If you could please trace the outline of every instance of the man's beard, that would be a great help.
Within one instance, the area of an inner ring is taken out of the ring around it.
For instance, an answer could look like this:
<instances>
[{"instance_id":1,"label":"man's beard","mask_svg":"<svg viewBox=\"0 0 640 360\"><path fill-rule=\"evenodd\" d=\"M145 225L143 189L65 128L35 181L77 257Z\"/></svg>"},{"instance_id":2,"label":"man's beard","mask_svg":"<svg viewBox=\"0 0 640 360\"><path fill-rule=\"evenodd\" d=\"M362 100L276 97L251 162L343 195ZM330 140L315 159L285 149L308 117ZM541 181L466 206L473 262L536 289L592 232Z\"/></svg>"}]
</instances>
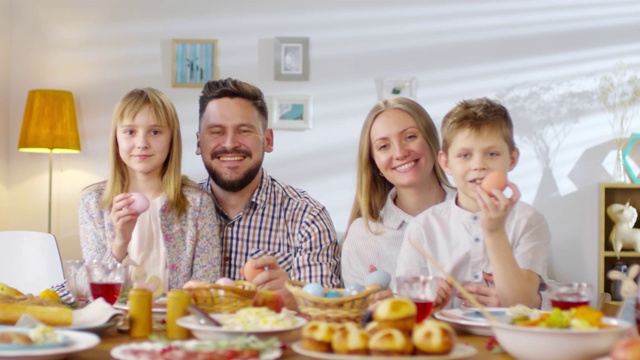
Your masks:
<instances>
[{"instance_id":1,"label":"man's beard","mask_svg":"<svg viewBox=\"0 0 640 360\"><path fill-rule=\"evenodd\" d=\"M222 173L213 168L209 162L205 162L205 167L212 181L218 186L224 190L230 192L237 192L243 189L251 183L259 172L262 166L263 158L261 158L255 165L247 170L239 179L231 180L225 179L222 174Z\"/></svg>"}]
</instances>

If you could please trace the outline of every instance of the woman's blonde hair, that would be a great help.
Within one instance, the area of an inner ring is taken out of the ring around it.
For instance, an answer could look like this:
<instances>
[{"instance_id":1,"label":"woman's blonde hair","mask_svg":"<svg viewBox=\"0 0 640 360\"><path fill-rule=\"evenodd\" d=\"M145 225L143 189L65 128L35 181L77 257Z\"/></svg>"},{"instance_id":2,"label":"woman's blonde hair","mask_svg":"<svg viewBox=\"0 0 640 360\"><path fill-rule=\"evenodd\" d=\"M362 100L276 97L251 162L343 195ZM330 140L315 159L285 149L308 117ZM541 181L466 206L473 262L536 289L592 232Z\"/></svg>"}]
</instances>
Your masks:
<instances>
[{"instance_id":1,"label":"woman's blonde hair","mask_svg":"<svg viewBox=\"0 0 640 360\"><path fill-rule=\"evenodd\" d=\"M152 88L143 88L130 90L116 105L113 112L110 134L110 175L107 181L105 192L100 203L103 208L108 209L112 206L113 197L128 190L130 181L126 165L120 157L116 135L117 127L125 121L132 121L141 110L148 106L151 113L159 125L167 127L171 134L171 139L167 157L162 165L161 174L161 182L163 190L168 199L167 205L168 209L173 210L180 216L187 210L188 202L182 191L182 186L190 183L190 181L181 177L181 166L182 150L180 126L176 109L170 99L162 91Z\"/></svg>"},{"instance_id":2,"label":"woman's blonde hair","mask_svg":"<svg viewBox=\"0 0 640 360\"><path fill-rule=\"evenodd\" d=\"M427 111L415 101L402 97L393 97L378 102L369 112L362 127L359 143L357 166L357 180L356 193L348 225L350 226L357 218L362 217L368 230L373 232L369 225L371 221L380 222L380 213L386 202L389 193L393 186L386 178L380 175L380 171L375 163L372 154L370 135L371 128L376 118L384 111L391 109L403 110L414 119L421 134L428 144L434 163L436 177L441 187L447 186L451 187L445 174L438 164L437 159L440 146L437 129Z\"/></svg>"}]
</instances>

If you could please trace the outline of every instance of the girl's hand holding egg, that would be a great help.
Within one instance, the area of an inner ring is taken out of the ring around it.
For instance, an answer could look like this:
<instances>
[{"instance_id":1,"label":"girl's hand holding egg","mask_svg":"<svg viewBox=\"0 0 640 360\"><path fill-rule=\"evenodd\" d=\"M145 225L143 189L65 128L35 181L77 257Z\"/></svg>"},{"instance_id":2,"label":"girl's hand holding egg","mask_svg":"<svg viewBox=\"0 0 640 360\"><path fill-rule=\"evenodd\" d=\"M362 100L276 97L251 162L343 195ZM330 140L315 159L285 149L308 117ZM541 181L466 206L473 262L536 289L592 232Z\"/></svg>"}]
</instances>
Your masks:
<instances>
[{"instance_id":1,"label":"girl's hand holding egg","mask_svg":"<svg viewBox=\"0 0 640 360\"><path fill-rule=\"evenodd\" d=\"M149 201L146 196L140 193L131 193L130 197L133 201L133 203L128 207L133 210L137 213L140 214L146 211L149 207Z\"/></svg>"}]
</instances>

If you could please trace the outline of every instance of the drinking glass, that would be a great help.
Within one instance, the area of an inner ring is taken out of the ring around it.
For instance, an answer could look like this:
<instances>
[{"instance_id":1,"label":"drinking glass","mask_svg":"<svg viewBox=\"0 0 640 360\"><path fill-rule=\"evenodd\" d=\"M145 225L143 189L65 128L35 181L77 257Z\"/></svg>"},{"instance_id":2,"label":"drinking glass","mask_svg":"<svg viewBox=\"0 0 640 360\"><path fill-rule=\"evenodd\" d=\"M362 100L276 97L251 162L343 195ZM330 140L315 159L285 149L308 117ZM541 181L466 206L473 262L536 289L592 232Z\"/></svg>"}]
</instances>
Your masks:
<instances>
[{"instance_id":1,"label":"drinking glass","mask_svg":"<svg viewBox=\"0 0 640 360\"><path fill-rule=\"evenodd\" d=\"M90 293L89 281L88 279L84 260L65 260L63 263L63 269L67 287L74 299L78 304L81 307L89 301Z\"/></svg>"},{"instance_id":2,"label":"drinking glass","mask_svg":"<svg viewBox=\"0 0 640 360\"><path fill-rule=\"evenodd\" d=\"M551 281L548 285L548 290L550 297L552 307L558 308L562 310L566 310L583 305L589 305L590 300L593 290L590 284L583 282L562 283Z\"/></svg>"},{"instance_id":3,"label":"drinking glass","mask_svg":"<svg viewBox=\"0 0 640 360\"><path fill-rule=\"evenodd\" d=\"M89 281L92 298L94 300L101 297L110 304L114 304L119 296L127 274L126 267L125 265L117 263L109 263L97 261L93 261L86 264L87 273Z\"/></svg>"},{"instance_id":4,"label":"drinking glass","mask_svg":"<svg viewBox=\"0 0 640 360\"><path fill-rule=\"evenodd\" d=\"M401 276L396 278L396 285L398 294L413 301L417 307L416 322L420 323L430 315L437 295L438 285L437 279L431 276L417 275L412 275L410 276Z\"/></svg>"}]
</instances>

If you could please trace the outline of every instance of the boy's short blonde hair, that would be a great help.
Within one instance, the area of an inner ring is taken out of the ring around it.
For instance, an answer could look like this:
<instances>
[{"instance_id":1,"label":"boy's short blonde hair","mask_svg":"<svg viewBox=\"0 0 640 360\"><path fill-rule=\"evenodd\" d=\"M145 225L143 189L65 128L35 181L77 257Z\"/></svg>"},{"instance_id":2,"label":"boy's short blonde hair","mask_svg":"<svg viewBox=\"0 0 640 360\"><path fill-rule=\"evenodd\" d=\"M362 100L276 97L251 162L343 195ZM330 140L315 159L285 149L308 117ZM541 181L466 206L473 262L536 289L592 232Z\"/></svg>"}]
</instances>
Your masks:
<instances>
[{"instance_id":1,"label":"boy's short blonde hair","mask_svg":"<svg viewBox=\"0 0 640 360\"><path fill-rule=\"evenodd\" d=\"M475 133L481 133L487 131L499 131L512 153L516 148L513 133L513 124L507 108L497 101L486 98L464 100L460 102L444 116L441 126L441 133L443 141L442 146L443 152L447 153L453 139L461 130L468 129Z\"/></svg>"}]
</instances>

